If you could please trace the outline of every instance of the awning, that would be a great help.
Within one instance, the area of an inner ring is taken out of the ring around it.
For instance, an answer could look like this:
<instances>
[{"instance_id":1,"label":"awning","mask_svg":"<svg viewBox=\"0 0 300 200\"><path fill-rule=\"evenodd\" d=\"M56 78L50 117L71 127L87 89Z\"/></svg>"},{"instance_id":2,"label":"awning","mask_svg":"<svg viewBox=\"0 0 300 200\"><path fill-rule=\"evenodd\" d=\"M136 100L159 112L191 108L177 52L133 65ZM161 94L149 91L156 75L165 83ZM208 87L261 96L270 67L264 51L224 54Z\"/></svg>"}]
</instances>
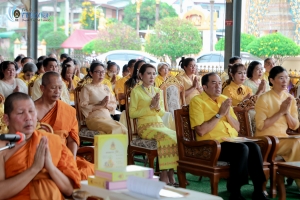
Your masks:
<instances>
[{"instance_id":1,"label":"awning","mask_svg":"<svg viewBox=\"0 0 300 200\"><path fill-rule=\"evenodd\" d=\"M6 31L8 32L4 32L0 33L0 38L9 38L16 32L14 31Z\"/></svg>"},{"instance_id":2,"label":"awning","mask_svg":"<svg viewBox=\"0 0 300 200\"><path fill-rule=\"evenodd\" d=\"M66 48L78 49L82 49L85 44L86 44L97 37L98 33L98 31L96 30L74 30L74 31L69 38L66 39L61 45L61 47Z\"/></svg>"}]
</instances>

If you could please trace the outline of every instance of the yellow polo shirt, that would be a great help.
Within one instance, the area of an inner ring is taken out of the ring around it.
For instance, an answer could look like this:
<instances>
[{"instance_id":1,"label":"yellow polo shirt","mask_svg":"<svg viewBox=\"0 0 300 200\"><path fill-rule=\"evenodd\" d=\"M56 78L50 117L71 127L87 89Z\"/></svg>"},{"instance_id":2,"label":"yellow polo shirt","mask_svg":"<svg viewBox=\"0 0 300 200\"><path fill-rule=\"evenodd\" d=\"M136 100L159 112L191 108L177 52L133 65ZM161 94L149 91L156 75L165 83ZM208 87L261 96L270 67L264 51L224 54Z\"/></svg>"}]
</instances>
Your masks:
<instances>
[{"instance_id":1,"label":"yellow polo shirt","mask_svg":"<svg viewBox=\"0 0 300 200\"><path fill-rule=\"evenodd\" d=\"M155 87L160 87L163 82L165 81L163 77L158 74L155 79Z\"/></svg>"},{"instance_id":2,"label":"yellow polo shirt","mask_svg":"<svg viewBox=\"0 0 300 200\"><path fill-rule=\"evenodd\" d=\"M207 92L202 92L202 93L194 97L191 101L189 105L189 111L191 128L193 129L197 126L200 125L214 117L218 113L222 103L224 101L228 98L222 94L217 98L217 102L211 99L206 93ZM230 125L225 116L223 116L212 130L203 136L196 134L196 138L198 141L205 140L209 140L214 139L220 141L218 142L223 142L222 137L238 137L238 132ZM237 118L231 106L230 110L230 114L234 119L238 119Z\"/></svg>"}]
</instances>

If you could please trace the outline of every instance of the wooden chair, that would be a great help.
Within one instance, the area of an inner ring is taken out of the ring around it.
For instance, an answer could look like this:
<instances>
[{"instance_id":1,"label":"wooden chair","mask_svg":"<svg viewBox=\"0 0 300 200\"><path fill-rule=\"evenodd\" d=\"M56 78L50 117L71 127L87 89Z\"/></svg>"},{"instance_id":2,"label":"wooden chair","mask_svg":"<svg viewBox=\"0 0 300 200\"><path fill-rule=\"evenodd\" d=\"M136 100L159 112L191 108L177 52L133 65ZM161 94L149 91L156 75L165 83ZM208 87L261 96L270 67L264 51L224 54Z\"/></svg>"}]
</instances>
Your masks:
<instances>
[{"instance_id":1,"label":"wooden chair","mask_svg":"<svg viewBox=\"0 0 300 200\"><path fill-rule=\"evenodd\" d=\"M88 146L84 147L79 147L77 151L77 156L83 157L83 158L92 163L94 163L94 147ZM40 122L37 127L37 130L42 130L47 132L50 133L54 134L53 128L49 124L42 122Z\"/></svg>"},{"instance_id":2,"label":"wooden chair","mask_svg":"<svg viewBox=\"0 0 300 200\"><path fill-rule=\"evenodd\" d=\"M173 117L174 117L174 110L180 109L182 106L186 105L185 98L185 90L183 85L178 81L176 77L172 76L171 75L166 81L161 84L160 89L163 90L164 101L165 109L167 112L171 112Z\"/></svg>"},{"instance_id":3,"label":"wooden chair","mask_svg":"<svg viewBox=\"0 0 300 200\"><path fill-rule=\"evenodd\" d=\"M47 123L43 122L38 122L37 129L38 130L42 130L47 132L50 133L54 134L54 132L52 126Z\"/></svg>"},{"instance_id":4,"label":"wooden chair","mask_svg":"<svg viewBox=\"0 0 300 200\"><path fill-rule=\"evenodd\" d=\"M158 158L157 148L157 142L154 140L149 140L143 139L138 136L137 127L137 119L133 119L133 124L132 122L129 113L130 90L127 90L125 101L126 108L125 113L126 111L126 119L128 131L128 136L129 140L128 147L128 163L129 165L134 164L134 156L136 153L139 154L146 154L148 163L149 163L149 167L154 168L154 160L157 156ZM157 160L156 171L159 171L158 163L158 159Z\"/></svg>"},{"instance_id":5,"label":"wooden chair","mask_svg":"<svg viewBox=\"0 0 300 200\"><path fill-rule=\"evenodd\" d=\"M78 85L75 90L74 94L75 100L75 106L76 112L79 128L79 136L81 141L87 141L94 142L94 135L98 135L100 133L97 131L93 131L88 129L85 122L85 116L82 114L80 104L80 99L79 97L81 89L83 88L85 84L79 84L78 82Z\"/></svg>"},{"instance_id":6,"label":"wooden chair","mask_svg":"<svg viewBox=\"0 0 300 200\"><path fill-rule=\"evenodd\" d=\"M218 194L218 183L220 178L229 178L229 163L220 161L218 161L219 156L221 151L221 147L220 143L216 140L212 140L196 141L195 132L191 129L189 117L189 106L184 106L183 108L175 111L176 132L177 136L178 148L179 159L178 163L177 172L180 187L186 188L186 178L185 174L190 173L199 176L205 176L210 178L211 192L214 196ZM270 171L269 166L267 159L272 146L271 140L267 137L262 137L259 141L255 142L260 146L262 154L263 160L263 169L267 179L268 179Z\"/></svg>"}]
</instances>

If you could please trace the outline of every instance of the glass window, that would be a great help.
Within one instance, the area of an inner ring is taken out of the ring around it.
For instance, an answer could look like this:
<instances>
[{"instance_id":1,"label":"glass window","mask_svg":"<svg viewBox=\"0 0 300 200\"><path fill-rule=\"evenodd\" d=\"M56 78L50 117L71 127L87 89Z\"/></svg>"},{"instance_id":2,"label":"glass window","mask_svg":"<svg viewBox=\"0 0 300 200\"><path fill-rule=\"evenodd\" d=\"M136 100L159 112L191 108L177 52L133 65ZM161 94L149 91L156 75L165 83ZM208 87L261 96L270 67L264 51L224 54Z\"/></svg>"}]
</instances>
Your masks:
<instances>
[{"instance_id":1,"label":"glass window","mask_svg":"<svg viewBox=\"0 0 300 200\"><path fill-rule=\"evenodd\" d=\"M197 59L197 63L204 63L209 62L211 55L205 55L203 56L202 56Z\"/></svg>"},{"instance_id":2,"label":"glass window","mask_svg":"<svg viewBox=\"0 0 300 200\"><path fill-rule=\"evenodd\" d=\"M223 56L219 55L212 55L210 59L210 62L223 62L224 60Z\"/></svg>"},{"instance_id":3,"label":"glass window","mask_svg":"<svg viewBox=\"0 0 300 200\"><path fill-rule=\"evenodd\" d=\"M128 60L126 54L112 54L107 56L107 60L112 60L110 61L114 60L127 61Z\"/></svg>"}]
</instances>

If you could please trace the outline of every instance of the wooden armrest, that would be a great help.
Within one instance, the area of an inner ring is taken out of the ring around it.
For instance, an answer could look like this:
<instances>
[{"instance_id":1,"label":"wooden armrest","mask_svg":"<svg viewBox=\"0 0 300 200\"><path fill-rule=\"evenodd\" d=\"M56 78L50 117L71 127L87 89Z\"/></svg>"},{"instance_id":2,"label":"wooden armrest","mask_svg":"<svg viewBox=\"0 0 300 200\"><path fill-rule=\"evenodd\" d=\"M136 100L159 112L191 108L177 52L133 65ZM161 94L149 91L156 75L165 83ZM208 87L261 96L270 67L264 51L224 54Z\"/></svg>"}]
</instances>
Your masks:
<instances>
[{"instance_id":1,"label":"wooden armrest","mask_svg":"<svg viewBox=\"0 0 300 200\"><path fill-rule=\"evenodd\" d=\"M261 150L263 161L264 162L268 162L268 158L272 148L272 140L267 136L258 136L256 137L251 137L251 139L260 139L257 141L255 141L259 146Z\"/></svg>"},{"instance_id":2,"label":"wooden armrest","mask_svg":"<svg viewBox=\"0 0 300 200\"><path fill-rule=\"evenodd\" d=\"M220 143L216 140L205 140L201 141L182 141L182 142L184 146L184 155L182 156L187 157L193 159L197 159L197 163L198 162L202 164L212 166L216 166L221 151L221 147Z\"/></svg>"},{"instance_id":3,"label":"wooden armrest","mask_svg":"<svg viewBox=\"0 0 300 200\"><path fill-rule=\"evenodd\" d=\"M275 160L278 148L279 148L279 140L276 136L270 135L267 136L270 138L270 139L272 143L271 151L270 152L268 158L268 162L273 163L275 162Z\"/></svg>"},{"instance_id":4,"label":"wooden armrest","mask_svg":"<svg viewBox=\"0 0 300 200\"><path fill-rule=\"evenodd\" d=\"M92 163L94 163L94 147L92 146L86 146L84 147L80 147L77 151L77 156L83 157L84 158L88 161Z\"/></svg>"}]
</instances>

